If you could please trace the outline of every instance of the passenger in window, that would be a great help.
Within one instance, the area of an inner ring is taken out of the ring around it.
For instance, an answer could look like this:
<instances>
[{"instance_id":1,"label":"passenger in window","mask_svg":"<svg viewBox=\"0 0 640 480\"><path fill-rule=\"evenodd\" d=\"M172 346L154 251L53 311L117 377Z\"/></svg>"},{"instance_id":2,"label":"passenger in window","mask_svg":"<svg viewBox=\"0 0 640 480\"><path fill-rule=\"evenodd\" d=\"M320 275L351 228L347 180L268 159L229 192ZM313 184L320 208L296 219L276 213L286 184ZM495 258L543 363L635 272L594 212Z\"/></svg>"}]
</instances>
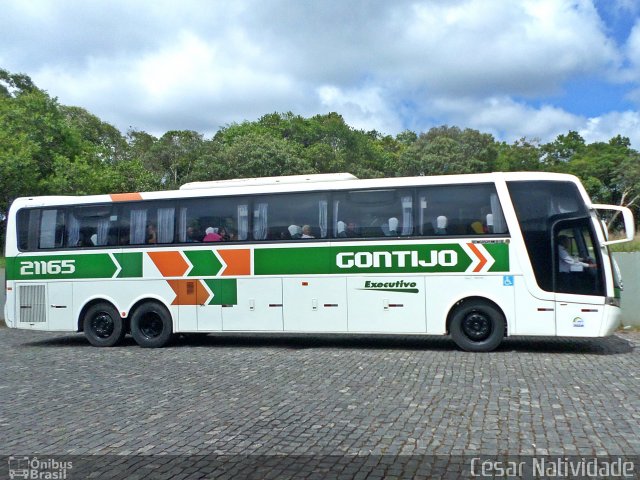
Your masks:
<instances>
[{"instance_id":1,"label":"passenger in window","mask_svg":"<svg viewBox=\"0 0 640 480\"><path fill-rule=\"evenodd\" d=\"M223 226L219 228L218 233L220 236L221 237L221 241L229 241L229 235L225 227Z\"/></svg>"},{"instance_id":2,"label":"passenger in window","mask_svg":"<svg viewBox=\"0 0 640 480\"><path fill-rule=\"evenodd\" d=\"M288 231L290 235L291 239L299 239L303 236L300 230L300 227L296 225L291 225L288 227Z\"/></svg>"},{"instance_id":3,"label":"passenger in window","mask_svg":"<svg viewBox=\"0 0 640 480\"><path fill-rule=\"evenodd\" d=\"M302 234L300 238L304 239L315 238L312 234L311 226L309 225L304 225L302 228Z\"/></svg>"},{"instance_id":4,"label":"passenger in window","mask_svg":"<svg viewBox=\"0 0 640 480\"><path fill-rule=\"evenodd\" d=\"M345 222L341 221L337 221L337 232L336 236L339 238L346 238L347 236L345 229L346 231L346 226Z\"/></svg>"},{"instance_id":5,"label":"passenger in window","mask_svg":"<svg viewBox=\"0 0 640 480\"><path fill-rule=\"evenodd\" d=\"M471 233L480 235L481 234L486 233L485 228L481 222L479 221L474 221L470 226Z\"/></svg>"},{"instance_id":6,"label":"passenger in window","mask_svg":"<svg viewBox=\"0 0 640 480\"><path fill-rule=\"evenodd\" d=\"M397 230L399 221L396 217L390 217L388 221L388 230L389 228L388 235L391 236L398 236Z\"/></svg>"},{"instance_id":7,"label":"passenger in window","mask_svg":"<svg viewBox=\"0 0 640 480\"><path fill-rule=\"evenodd\" d=\"M349 221L346 226L346 228L345 232L347 237L350 238L359 237L361 236L357 229L355 222L351 221Z\"/></svg>"},{"instance_id":8,"label":"passenger in window","mask_svg":"<svg viewBox=\"0 0 640 480\"><path fill-rule=\"evenodd\" d=\"M130 242L130 233L128 228L122 228L120 229L119 234L119 245L128 245Z\"/></svg>"},{"instance_id":9,"label":"passenger in window","mask_svg":"<svg viewBox=\"0 0 640 480\"><path fill-rule=\"evenodd\" d=\"M93 244L90 237L91 237L91 230L87 228L81 228L79 232L79 238L76 244L77 247L84 247L93 246Z\"/></svg>"},{"instance_id":10,"label":"passenger in window","mask_svg":"<svg viewBox=\"0 0 640 480\"><path fill-rule=\"evenodd\" d=\"M146 243L149 244L156 244L157 242L157 228L155 224L150 222L147 226L146 233Z\"/></svg>"},{"instance_id":11,"label":"passenger in window","mask_svg":"<svg viewBox=\"0 0 640 480\"><path fill-rule=\"evenodd\" d=\"M188 226L186 230L186 242L189 243L195 243L199 242L198 236L193 226Z\"/></svg>"},{"instance_id":12,"label":"passenger in window","mask_svg":"<svg viewBox=\"0 0 640 480\"><path fill-rule=\"evenodd\" d=\"M218 229L213 227L208 227L205 231L205 235L203 239L203 242L220 242L222 239L218 232Z\"/></svg>"},{"instance_id":13,"label":"passenger in window","mask_svg":"<svg viewBox=\"0 0 640 480\"><path fill-rule=\"evenodd\" d=\"M437 217L436 222L436 226L435 233L439 235L446 235L447 233L447 217L442 215Z\"/></svg>"}]
</instances>

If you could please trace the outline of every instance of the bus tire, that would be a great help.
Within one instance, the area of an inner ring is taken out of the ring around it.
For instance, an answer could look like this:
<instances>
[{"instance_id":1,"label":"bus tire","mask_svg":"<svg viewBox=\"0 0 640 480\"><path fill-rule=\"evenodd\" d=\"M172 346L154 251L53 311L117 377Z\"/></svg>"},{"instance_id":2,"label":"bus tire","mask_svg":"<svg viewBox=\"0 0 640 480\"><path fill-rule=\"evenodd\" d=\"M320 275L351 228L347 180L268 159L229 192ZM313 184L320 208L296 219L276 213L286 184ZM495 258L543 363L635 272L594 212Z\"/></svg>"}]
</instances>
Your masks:
<instances>
[{"instance_id":1,"label":"bus tire","mask_svg":"<svg viewBox=\"0 0 640 480\"><path fill-rule=\"evenodd\" d=\"M454 312L450 326L450 333L453 340L463 350L474 352L486 352L491 351L498 347L504 338L506 321L503 314L494 306L486 301L472 300L461 304Z\"/></svg>"},{"instance_id":2,"label":"bus tire","mask_svg":"<svg viewBox=\"0 0 640 480\"><path fill-rule=\"evenodd\" d=\"M83 322L83 330L87 339L93 346L100 347L110 347L118 345L123 339L125 335L125 328L123 320L114 306L106 302L100 302L89 307L84 315Z\"/></svg>"},{"instance_id":3,"label":"bus tire","mask_svg":"<svg viewBox=\"0 0 640 480\"><path fill-rule=\"evenodd\" d=\"M147 348L159 348L165 346L170 340L172 336L172 332L173 322L170 314L164 306L157 302L146 302L135 309L131 317L130 327L133 338L140 347Z\"/></svg>"}]
</instances>

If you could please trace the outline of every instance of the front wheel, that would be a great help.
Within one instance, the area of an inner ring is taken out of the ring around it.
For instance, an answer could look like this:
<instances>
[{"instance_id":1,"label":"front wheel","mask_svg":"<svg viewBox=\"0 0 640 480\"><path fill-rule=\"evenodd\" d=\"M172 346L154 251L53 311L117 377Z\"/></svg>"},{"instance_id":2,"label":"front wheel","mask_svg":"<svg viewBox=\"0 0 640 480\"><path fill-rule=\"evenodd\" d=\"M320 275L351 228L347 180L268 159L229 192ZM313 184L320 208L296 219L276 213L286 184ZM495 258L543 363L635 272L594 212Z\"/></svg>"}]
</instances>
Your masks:
<instances>
[{"instance_id":1,"label":"front wheel","mask_svg":"<svg viewBox=\"0 0 640 480\"><path fill-rule=\"evenodd\" d=\"M495 307L487 302L477 301L470 301L464 303L457 308L453 315L450 326L451 337L458 346L466 351L483 352L491 351L498 347L504 338L505 330L505 319L503 314Z\"/></svg>"},{"instance_id":2,"label":"front wheel","mask_svg":"<svg viewBox=\"0 0 640 480\"><path fill-rule=\"evenodd\" d=\"M117 310L110 303L102 302L93 305L88 309L84 316L83 325L83 330L88 341L93 345L99 347L110 347L120 344L125 335L124 323Z\"/></svg>"},{"instance_id":3,"label":"front wheel","mask_svg":"<svg viewBox=\"0 0 640 480\"><path fill-rule=\"evenodd\" d=\"M171 316L164 306L155 302L148 302L143 304L135 310L131 318L131 334L139 346L147 348L157 348L165 346L171 338L172 334L172 320Z\"/></svg>"}]
</instances>

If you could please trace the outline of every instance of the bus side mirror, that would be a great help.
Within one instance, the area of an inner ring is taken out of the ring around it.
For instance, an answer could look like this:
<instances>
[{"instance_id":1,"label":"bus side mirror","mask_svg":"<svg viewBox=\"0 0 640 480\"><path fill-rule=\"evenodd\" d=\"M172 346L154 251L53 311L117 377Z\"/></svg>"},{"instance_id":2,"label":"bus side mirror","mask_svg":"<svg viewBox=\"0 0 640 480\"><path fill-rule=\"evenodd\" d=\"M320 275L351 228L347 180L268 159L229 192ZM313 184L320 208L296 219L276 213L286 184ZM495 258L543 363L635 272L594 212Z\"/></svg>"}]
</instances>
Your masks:
<instances>
[{"instance_id":1,"label":"bus side mirror","mask_svg":"<svg viewBox=\"0 0 640 480\"><path fill-rule=\"evenodd\" d=\"M625 235L625 239L609 240L608 231L605 225L606 241L602 242L602 245L609 245L633 241L635 234L635 225L632 212L629 208L620 206L613 205L593 204L592 208L599 210L612 210L621 213L624 221Z\"/></svg>"}]
</instances>

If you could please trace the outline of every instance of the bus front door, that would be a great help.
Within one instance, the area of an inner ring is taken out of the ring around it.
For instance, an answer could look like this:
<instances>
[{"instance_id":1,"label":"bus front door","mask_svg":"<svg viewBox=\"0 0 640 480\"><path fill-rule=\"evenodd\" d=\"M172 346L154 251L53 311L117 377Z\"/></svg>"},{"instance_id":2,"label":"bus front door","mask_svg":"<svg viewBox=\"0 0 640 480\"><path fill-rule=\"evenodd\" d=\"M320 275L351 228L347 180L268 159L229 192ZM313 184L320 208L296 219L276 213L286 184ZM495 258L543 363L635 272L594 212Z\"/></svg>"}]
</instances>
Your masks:
<instances>
[{"instance_id":1,"label":"bus front door","mask_svg":"<svg viewBox=\"0 0 640 480\"><path fill-rule=\"evenodd\" d=\"M554 261L554 285L556 308L556 336L590 337L599 335L604 312L604 286L601 255L594 247L595 243L590 218L561 220L554 227L554 246L553 251Z\"/></svg>"}]
</instances>

